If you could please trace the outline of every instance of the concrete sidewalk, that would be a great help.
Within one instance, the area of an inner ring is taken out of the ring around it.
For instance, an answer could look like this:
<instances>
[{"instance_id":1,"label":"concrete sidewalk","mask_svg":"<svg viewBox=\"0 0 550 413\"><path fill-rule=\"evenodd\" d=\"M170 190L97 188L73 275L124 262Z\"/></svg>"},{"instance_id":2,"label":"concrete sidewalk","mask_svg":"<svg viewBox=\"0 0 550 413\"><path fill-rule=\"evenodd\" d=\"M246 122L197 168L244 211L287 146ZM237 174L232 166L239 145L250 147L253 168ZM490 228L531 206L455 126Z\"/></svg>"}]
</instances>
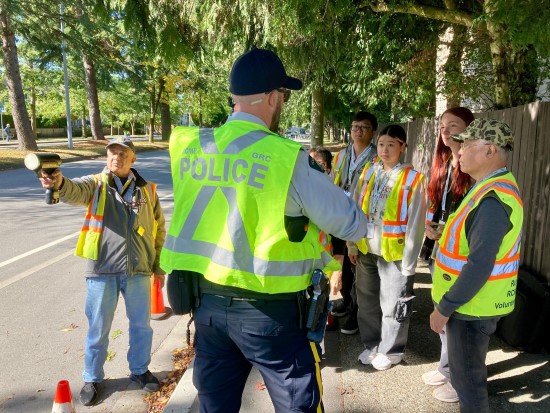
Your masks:
<instances>
[{"instance_id":1,"label":"concrete sidewalk","mask_svg":"<svg viewBox=\"0 0 550 413\"><path fill-rule=\"evenodd\" d=\"M440 347L439 337L430 330L428 318L432 310L430 294L431 283L428 268L420 267L417 273L415 287L415 310L410 327L408 348L403 362L386 371L377 371L370 366L364 366L356 360L363 348L358 335L348 336L335 332L327 332L325 341L326 357L322 364L324 395L323 400L326 413L341 413L389 412L393 413L430 412L454 413L459 411L458 404L449 404L438 401L432 397L433 388L424 384L421 379L422 374L437 367ZM490 397L491 412L550 412L550 359L548 354L529 354L515 350L493 335L487 359L489 379L488 389ZM199 406L192 380L192 366L184 374L165 409L164 413L199 413ZM258 370L253 369L243 395L241 413L269 413L274 412L267 390L260 390L257 384L263 382Z\"/></svg>"}]
</instances>

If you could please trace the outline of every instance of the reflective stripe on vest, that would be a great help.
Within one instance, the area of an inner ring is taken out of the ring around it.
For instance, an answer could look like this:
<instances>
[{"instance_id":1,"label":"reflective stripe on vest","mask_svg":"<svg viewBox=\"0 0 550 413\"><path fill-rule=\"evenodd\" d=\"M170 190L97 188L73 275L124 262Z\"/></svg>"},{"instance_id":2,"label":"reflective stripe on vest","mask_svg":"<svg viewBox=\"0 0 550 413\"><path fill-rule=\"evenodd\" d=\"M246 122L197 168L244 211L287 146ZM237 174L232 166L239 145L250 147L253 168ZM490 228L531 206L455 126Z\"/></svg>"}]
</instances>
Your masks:
<instances>
[{"instance_id":1,"label":"reflective stripe on vest","mask_svg":"<svg viewBox=\"0 0 550 413\"><path fill-rule=\"evenodd\" d=\"M402 259L405 238L408 220L408 210L412 197L413 192L422 181L423 175L409 166L402 169L396 181L387 198L384 212L381 245L381 253L383 258L387 261L397 261ZM359 181L363 183L360 193L359 204L367 217L371 192L374 184L374 166L364 170ZM365 255L368 251L368 246L365 238L356 243L360 251Z\"/></svg>"},{"instance_id":2,"label":"reflective stripe on vest","mask_svg":"<svg viewBox=\"0 0 550 413\"><path fill-rule=\"evenodd\" d=\"M282 139L256 124L244 121L232 121L217 130L178 127L172 133L170 145L175 210L161 256L161 267L169 272L175 269L188 270L202 273L210 282L265 293L295 292L305 289L310 283L311 272L314 268L329 269L336 263L319 242L319 230L310 222L303 242L289 242L284 225L284 207L295 163L301 147L294 142Z\"/></svg>"},{"instance_id":3,"label":"reflective stripe on vest","mask_svg":"<svg viewBox=\"0 0 550 413\"><path fill-rule=\"evenodd\" d=\"M517 275L519 267L520 251L523 217L523 208L518 187L512 175L509 173L501 177L492 178L483 183L468 194L454 214L449 217L440 240L434 270L432 296L435 302L439 302L443 296L451 287L458 278L463 267L467 261L469 253L469 247L465 230L467 217L472 213L485 195L492 191L511 209L510 219L512 227L503 240L496 257L494 266L487 281L480 291L466 304L456 310L460 313L475 316L495 316L507 314L513 310Z\"/></svg>"}]
</instances>

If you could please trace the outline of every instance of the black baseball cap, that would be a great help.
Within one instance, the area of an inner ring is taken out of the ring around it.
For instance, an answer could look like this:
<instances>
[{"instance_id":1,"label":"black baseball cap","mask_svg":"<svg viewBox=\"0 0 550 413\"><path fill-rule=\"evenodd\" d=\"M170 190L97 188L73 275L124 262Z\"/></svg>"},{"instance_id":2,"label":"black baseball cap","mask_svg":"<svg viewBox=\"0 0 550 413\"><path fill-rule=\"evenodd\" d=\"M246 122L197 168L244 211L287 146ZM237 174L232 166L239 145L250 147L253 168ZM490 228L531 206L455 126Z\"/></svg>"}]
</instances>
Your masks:
<instances>
[{"instance_id":1,"label":"black baseball cap","mask_svg":"<svg viewBox=\"0 0 550 413\"><path fill-rule=\"evenodd\" d=\"M239 57L233 65L230 76L230 92L235 95L246 96L260 93L269 92L276 89L283 88L294 90L300 90L302 87L302 81L296 78L288 76L280 59L274 52L266 49L253 48Z\"/></svg>"}]
</instances>

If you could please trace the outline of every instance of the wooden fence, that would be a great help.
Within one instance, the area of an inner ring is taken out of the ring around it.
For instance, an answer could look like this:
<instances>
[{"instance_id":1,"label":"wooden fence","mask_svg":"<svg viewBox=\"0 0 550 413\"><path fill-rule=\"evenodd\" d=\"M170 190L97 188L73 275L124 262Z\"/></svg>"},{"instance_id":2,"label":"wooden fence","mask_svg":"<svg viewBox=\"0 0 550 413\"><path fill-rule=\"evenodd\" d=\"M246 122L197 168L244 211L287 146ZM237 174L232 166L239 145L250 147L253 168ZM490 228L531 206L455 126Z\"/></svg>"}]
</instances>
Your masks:
<instances>
[{"instance_id":1,"label":"wooden fence","mask_svg":"<svg viewBox=\"0 0 550 413\"><path fill-rule=\"evenodd\" d=\"M502 120L511 127L515 134L514 149L508 160L508 167L517 179L524 204L524 226L521 251L521 265L540 275L550 282L550 117L550 102L535 102L523 106L501 110L476 114L476 118L488 118ZM438 119L418 119L403 125L407 131L408 148L404 159L428 177L438 133Z\"/></svg>"}]
</instances>

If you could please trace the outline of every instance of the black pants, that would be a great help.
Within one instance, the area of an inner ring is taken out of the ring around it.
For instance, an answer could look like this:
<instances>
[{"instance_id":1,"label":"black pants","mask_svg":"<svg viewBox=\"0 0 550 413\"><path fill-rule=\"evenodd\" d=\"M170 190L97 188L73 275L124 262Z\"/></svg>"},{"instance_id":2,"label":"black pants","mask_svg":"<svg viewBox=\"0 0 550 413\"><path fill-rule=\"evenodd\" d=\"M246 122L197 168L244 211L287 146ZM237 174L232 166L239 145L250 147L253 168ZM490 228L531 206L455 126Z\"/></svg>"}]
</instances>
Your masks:
<instances>
[{"instance_id":1,"label":"black pants","mask_svg":"<svg viewBox=\"0 0 550 413\"><path fill-rule=\"evenodd\" d=\"M348 252L346 247L342 268L342 287L340 291L346 306L346 311L348 317L357 318L357 296L355 286L355 266L351 262L348 256Z\"/></svg>"},{"instance_id":2,"label":"black pants","mask_svg":"<svg viewBox=\"0 0 550 413\"><path fill-rule=\"evenodd\" d=\"M193 381L198 391L201 413L238 413L240 409L242 393L252 365L256 366L260 371L277 413L296 412L314 413L323 411L319 345L308 340L306 336L307 331L300 326L300 312L297 300L276 301L262 300L247 301L224 296L203 294L200 305L194 313L196 331L195 342L196 352Z\"/></svg>"}]
</instances>

